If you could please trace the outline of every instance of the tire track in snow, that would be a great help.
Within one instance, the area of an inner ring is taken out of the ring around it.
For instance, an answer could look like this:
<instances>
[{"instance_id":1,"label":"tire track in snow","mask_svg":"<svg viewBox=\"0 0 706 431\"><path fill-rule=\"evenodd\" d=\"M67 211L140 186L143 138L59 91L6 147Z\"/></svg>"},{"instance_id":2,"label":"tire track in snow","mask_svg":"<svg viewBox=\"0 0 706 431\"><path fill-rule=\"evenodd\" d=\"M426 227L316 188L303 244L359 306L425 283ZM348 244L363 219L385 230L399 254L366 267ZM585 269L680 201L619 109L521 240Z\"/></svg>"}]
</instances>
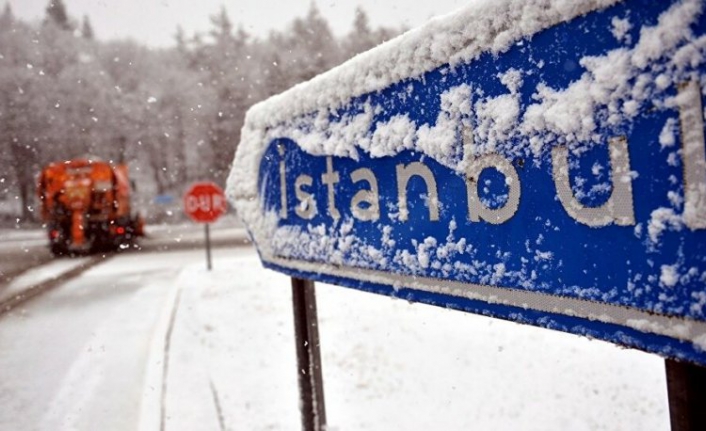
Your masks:
<instances>
[{"instance_id":1,"label":"tire track in snow","mask_svg":"<svg viewBox=\"0 0 706 431\"><path fill-rule=\"evenodd\" d=\"M161 400L160 429L162 431L166 431L166 409L167 379L169 371L169 352L173 330L177 312L179 307L181 295L181 290L178 290L171 314L168 328L165 337L163 357L162 387Z\"/></svg>"},{"instance_id":2,"label":"tire track in snow","mask_svg":"<svg viewBox=\"0 0 706 431\"><path fill-rule=\"evenodd\" d=\"M220 403L219 396L212 379L209 380L211 393L212 393L214 403L217 415L220 428L220 431L224 431L226 430L224 417L222 408Z\"/></svg>"}]
</instances>

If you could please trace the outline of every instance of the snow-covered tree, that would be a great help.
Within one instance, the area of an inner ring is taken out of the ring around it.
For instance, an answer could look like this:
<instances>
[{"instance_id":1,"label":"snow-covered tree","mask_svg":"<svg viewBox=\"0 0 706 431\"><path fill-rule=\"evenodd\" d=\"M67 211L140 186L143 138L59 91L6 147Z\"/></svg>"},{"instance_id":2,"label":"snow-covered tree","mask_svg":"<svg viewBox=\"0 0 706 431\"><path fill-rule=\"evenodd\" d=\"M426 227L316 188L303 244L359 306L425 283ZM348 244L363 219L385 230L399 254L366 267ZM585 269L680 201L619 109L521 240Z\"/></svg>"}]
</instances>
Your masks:
<instances>
[{"instance_id":1,"label":"snow-covered tree","mask_svg":"<svg viewBox=\"0 0 706 431\"><path fill-rule=\"evenodd\" d=\"M9 3L5 3L5 7L4 7L2 15L0 15L0 28L9 28L13 23L15 19L11 7Z\"/></svg>"},{"instance_id":2,"label":"snow-covered tree","mask_svg":"<svg viewBox=\"0 0 706 431\"><path fill-rule=\"evenodd\" d=\"M345 40L344 45L348 55L352 56L370 49L378 44L378 42L369 24L369 19L367 14L361 7L357 7L355 13L355 17L352 31L348 35Z\"/></svg>"},{"instance_id":3,"label":"snow-covered tree","mask_svg":"<svg viewBox=\"0 0 706 431\"><path fill-rule=\"evenodd\" d=\"M42 54L33 47L32 41L36 36L30 27L16 21L11 29L7 27L0 27L0 46L3 52L2 65L0 69L0 159L8 169L3 177L14 189L21 203L21 218L25 220L31 219L33 202L34 176L40 162L42 140L47 122L46 95L50 90L50 81L43 79L41 72Z\"/></svg>"},{"instance_id":4,"label":"snow-covered tree","mask_svg":"<svg viewBox=\"0 0 706 431\"><path fill-rule=\"evenodd\" d=\"M290 40L293 71L298 82L309 80L318 74L338 64L341 58L338 47L338 43L335 39L328 23L321 15L316 4L312 2L306 17L302 19L295 19L292 25Z\"/></svg>"},{"instance_id":5,"label":"snow-covered tree","mask_svg":"<svg viewBox=\"0 0 706 431\"><path fill-rule=\"evenodd\" d=\"M221 6L219 13L211 16L210 19L213 29L209 32L215 41L216 45L223 44L227 44L230 42L233 35L233 25L224 6Z\"/></svg>"},{"instance_id":6,"label":"snow-covered tree","mask_svg":"<svg viewBox=\"0 0 706 431\"><path fill-rule=\"evenodd\" d=\"M183 185L195 179L211 179L222 183L229 171L246 112L253 104L327 70L357 52L380 41L385 29L372 29L366 15L361 11L354 24L354 30L340 42L334 37L326 20L313 3L306 16L293 20L289 26L262 39L255 39L235 25L223 7L211 17L212 29L206 34L187 35L177 27L175 49L150 50L133 42L100 42L93 39L93 29L87 16L80 27L67 15L63 0L51 0L47 7L45 25L28 24L15 17L7 2L0 18L0 163L9 168L0 175L0 193L12 193L22 202L22 219L31 219L35 177L44 163L89 154L109 160L138 160L153 184L144 188L159 193L180 193ZM82 37L77 38L69 29L80 28Z\"/></svg>"},{"instance_id":7,"label":"snow-covered tree","mask_svg":"<svg viewBox=\"0 0 706 431\"><path fill-rule=\"evenodd\" d=\"M81 33L82 37L88 40L93 40L95 37L94 31L92 26L88 17L84 15L81 28Z\"/></svg>"},{"instance_id":8,"label":"snow-covered tree","mask_svg":"<svg viewBox=\"0 0 706 431\"><path fill-rule=\"evenodd\" d=\"M50 0L46 8L46 21L51 23L55 25L64 30L70 30L71 28L66 8L62 0Z\"/></svg>"},{"instance_id":9,"label":"snow-covered tree","mask_svg":"<svg viewBox=\"0 0 706 431\"><path fill-rule=\"evenodd\" d=\"M215 99L212 103L213 115L210 121L208 141L213 157L210 161L211 169L210 175L214 180L223 182L229 171L235 149L240 139L240 132L246 111L253 102L254 89L252 75L257 69L257 64L253 59L249 43L250 36L241 27L234 31L232 23L223 7L219 13L211 17L213 27L210 34L213 44L201 44L195 47L191 64L197 70L204 73L215 94Z\"/></svg>"},{"instance_id":10,"label":"snow-covered tree","mask_svg":"<svg viewBox=\"0 0 706 431\"><path fill-rule=\"evenodd\" d=\"M395 36L402 31L382 27L374 30L370 25L369 15L361 7L357 7L352 29L345 37L342 42L345 57L350 57L366 51Z\"/></svg>"}]
</instances>

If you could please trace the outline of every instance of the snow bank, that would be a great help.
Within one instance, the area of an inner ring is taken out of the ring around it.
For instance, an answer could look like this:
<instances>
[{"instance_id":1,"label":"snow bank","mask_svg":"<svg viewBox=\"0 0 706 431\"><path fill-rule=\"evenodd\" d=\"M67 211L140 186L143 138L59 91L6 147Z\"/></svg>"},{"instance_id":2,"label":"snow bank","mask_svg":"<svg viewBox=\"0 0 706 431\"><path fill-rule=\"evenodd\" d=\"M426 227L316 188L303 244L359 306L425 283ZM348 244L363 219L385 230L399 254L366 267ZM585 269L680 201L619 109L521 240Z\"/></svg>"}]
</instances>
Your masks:
<instances>
[{"instance_id":1,"label":"snow bank","mask_svg":"<svg viewBox=\"0 0 706 431\"><path fill-rule=\"evenodd\" d=\"M487 429L538 430L594 429L649 430L668 429L669 423L662 358L620 348L594 340L404 301L380 298L369 294L317 283L317 295L324 387L329 430L443 429L448 430ZM167 404L168 430L190 430L205 422L218 429L214 396L218 397L224 429L241 428L250 430L297 429L299 422L296 364L289 278L258 267L255 253L217 258L212 272L197 264L185 266L175 286L183 293L173 332Z\"/></svg>"}]
</instances>

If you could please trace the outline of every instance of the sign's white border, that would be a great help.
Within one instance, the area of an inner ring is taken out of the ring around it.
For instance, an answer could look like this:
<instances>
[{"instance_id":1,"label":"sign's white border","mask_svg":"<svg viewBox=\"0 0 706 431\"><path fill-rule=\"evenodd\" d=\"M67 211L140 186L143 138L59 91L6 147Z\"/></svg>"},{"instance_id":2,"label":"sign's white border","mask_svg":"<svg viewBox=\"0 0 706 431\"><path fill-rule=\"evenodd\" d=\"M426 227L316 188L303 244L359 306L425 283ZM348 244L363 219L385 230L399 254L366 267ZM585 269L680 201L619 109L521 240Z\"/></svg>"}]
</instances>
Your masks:
<instances>
[{"instance_id":1,"label":"sign's white border","mask_svg":"<svg viewBox=\"0 0 706 431\"><path fill-rule=\"evenodd\" d=\"M706 340L706 323L683 318L661 315L632 308L566 297L557 296L505 287L498 287L416 276L412 277L369 269L341 267L328 264L289 259L268 255L261 255L262 260L281 267L304 272L316 273L394 287L399 286L430 293L437 293L449 296L482 301L487 303L543 312L552 313L631 328L643 332L666 336L685 341Z\"/></svg>"}]
</instances>

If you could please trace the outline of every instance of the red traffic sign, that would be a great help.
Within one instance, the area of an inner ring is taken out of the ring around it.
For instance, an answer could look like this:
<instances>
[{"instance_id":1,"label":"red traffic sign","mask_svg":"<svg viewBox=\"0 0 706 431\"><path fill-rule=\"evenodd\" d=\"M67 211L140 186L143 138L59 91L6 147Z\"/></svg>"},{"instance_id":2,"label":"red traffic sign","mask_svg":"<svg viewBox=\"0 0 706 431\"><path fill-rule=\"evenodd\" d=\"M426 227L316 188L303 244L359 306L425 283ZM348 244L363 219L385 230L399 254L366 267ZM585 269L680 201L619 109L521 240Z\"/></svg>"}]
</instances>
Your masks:
<instances>
[{"instance_id":1,"label":"red traffic sign","mask_svg":"<svg viewBox=\"0 0 706 431\"><path fill-rule=\"evenodd\" d=\"M209 223L218 219L227 209L227 204L223 190L218 186L211 182L199 182L192 185L185 194L183 200L185 214L196 222L205 223Z\"/></svg>"}]
</instances>

